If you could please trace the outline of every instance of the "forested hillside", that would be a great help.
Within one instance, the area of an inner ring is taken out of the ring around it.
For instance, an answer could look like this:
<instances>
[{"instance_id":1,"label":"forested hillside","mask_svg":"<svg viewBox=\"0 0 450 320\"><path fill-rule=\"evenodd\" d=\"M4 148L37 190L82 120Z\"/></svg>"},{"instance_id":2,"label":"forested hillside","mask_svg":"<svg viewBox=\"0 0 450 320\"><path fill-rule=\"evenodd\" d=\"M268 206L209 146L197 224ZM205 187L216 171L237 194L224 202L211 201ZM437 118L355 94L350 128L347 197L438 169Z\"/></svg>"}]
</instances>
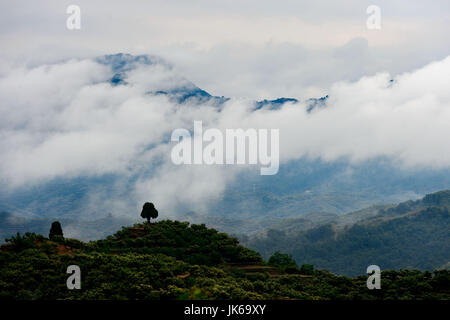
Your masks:
<instances>
[{"instance_id":1,"label":"forested hillside","mask_svg":"<svg viewBox=\"0 0 450 320\"><path fill-rule=\"evenodd\" d=\"M66 239L59 235L54 235L49 239L41 235L29 233L12 237L0 248L0 299L7 299L211 299L338 299L342 300L379 299L450 299L450 272L445 270L424 273L416 270L382 271L382 290L368 290L366 284L367 274L352 278L336 275L324 270L317 270L311 265L297 266L288 255L276 253L268 262L264 262L258 253L239 245L237 239L201 225L193 225L183 222L165 220L160 222L140 224L122 230L102 240L85 243L74 239ZM69 265L78 265L81 270L81 290L68 290L66 286L67 275L66 270Z\"/></svg>"},{"instance_id":2,"label":"forested hillside","mask_svg":"<svg viewBox=\"0 0 450 320\"><path fill-rule=\"evenodd\" d=\"M425 196L422 200L404 202L394 206L380 206L330 219L317 226L305 228L305 224L300 224L296 227L291 222L291 227L281 225L276 229L269 229L264 235L246 240L246 245L262 253L266 258L278 250L292 254L297 263L311 263L319 267L328 269L335 273L349 275L357 275L364 271L368 265L373 264L379 265L383 269L400 269L409 268L425 270L429 270L445 266L450 260L450 228L449 223L450 191L442 191Z\"/></svg>"}]
</instances>

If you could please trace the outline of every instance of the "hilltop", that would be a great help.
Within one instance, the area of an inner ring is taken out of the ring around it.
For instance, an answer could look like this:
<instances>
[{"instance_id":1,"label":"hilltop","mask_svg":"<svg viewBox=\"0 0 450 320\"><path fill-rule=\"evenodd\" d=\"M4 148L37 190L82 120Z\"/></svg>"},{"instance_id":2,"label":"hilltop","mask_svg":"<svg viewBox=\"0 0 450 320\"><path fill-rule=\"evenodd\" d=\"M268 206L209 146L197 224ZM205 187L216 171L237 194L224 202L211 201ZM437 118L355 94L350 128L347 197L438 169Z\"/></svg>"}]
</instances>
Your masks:
<instances>
[{"instance_id":1,"label":"hilltop","mask_svg":"<svg viewBox=\"0 0 450 320\"><path fill-rule=\"evenodd\" d=\"M125 228L102 240L87 242L57 236L50 239L38 234L28 233L10 238L0 249L0 299L90 299L129 299L133 300L152 299L343 299L450 299L449 287L450 271L423 272L415 270L383 271L384 290L367 290L365 275L352 278L335 275L325 270L315 270L310 264L298 268L287 255L278 254L266 263L258 253L239 244L237 239L202 225L191 225L187 222L165 220L160 222L140 224ZM69 265L79 265L82 275L81 290L67 290L66 285L67 275L66 270Z\"/></svg>"}]
</instances>

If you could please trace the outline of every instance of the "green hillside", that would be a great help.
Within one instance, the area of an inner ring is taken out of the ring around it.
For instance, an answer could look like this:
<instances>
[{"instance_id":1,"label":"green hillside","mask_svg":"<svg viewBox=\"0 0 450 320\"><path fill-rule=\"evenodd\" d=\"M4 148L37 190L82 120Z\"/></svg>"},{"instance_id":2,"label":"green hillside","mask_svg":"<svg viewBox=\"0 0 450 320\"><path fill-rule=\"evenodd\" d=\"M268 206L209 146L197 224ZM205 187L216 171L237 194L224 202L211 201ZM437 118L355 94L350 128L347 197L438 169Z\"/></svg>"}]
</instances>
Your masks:
<instances>
[{"instance_id":1,"label":"green hillside","mask_svg":"<svg viewBox=\"0 0 450 320\"><path fill-rule=\"evenodd\" d=\"M121 230L105 239L86 243L73 239L65 239L60 236L53 236L51 240L41 235L28 233L10 238L0 249L0 299L95 299L268 299L338 299L342 300L379 299L450 299L450 271L423 272L415 270L382 271L382 290L368 290L366 286L367 275L353 278L338 276L324 270L315 270L310 264L298 268L287 255L277 254L266 264L257 252L241 246L236 239L202 225L191 225L186 222L165 220L155 223L138 224ZM69 265L78 265L81 270L81 290L68 290L66 286L67 275L66 270Z\"/></svg>"},{"instance_id":2,"label":"green hillside","mask_svg":"<svg viewBox=\"0 0 450 320\"><path fill-rule=\"evenodd\" d=\"M311 263L319 267L327 269L339 274L356 275L364 271L368 265L373 264L379 265L383 269L411 269L430 270L438 268L448 264L450 260L450 217L449 213L450 203L450 191L446 190L428 195L421 200L404 202L397 205L372 207L325 221L321 225L305 229L304 224L296 227L296 223L291 223L291 227L283 226L269 230L264 234L246 241L246 245L262 253L266 258L278 250L292 254L298 263Z\"/></svg>"}]
</instances>

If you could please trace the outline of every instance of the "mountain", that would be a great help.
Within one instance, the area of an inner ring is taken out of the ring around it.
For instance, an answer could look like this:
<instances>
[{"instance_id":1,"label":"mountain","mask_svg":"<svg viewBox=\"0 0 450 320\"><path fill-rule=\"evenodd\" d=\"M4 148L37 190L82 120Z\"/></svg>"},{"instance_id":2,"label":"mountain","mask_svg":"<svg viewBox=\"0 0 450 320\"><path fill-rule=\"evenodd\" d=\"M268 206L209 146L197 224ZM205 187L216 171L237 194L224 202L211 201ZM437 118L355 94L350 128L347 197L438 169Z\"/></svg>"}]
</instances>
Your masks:
<instances>
[{"instance_id":1,"label":"mountain","mask_svg":"<svg viewBox=\"0 0 450 320\"><path fill-rule=\"evenodd\" d=\"M243 171L234 181L229 181L221 197L210 202L207 206L191 207L187 206L170 213L170 216L195 222L202 222L226 232L237 234L255 234L289 219L299 219L306 215L319 212L328 215L339 215L363 209L373 205L384 205L409 199L416 200L428 193L450 187L450 169L440 169L400 168L388 159L380 158L354 163L345 158L329 162L319 159L301 158L281 164L278 174L271 176L261 176L253 171ZM94 206L97 196L123 203L125 208L131 201L129 191L135 187L136 181L153 173L159 163L150 163L143 171L130 174L112 173L107 174L57 177L32 185L26 185L12 189L6 184L0 185L0 212L8 212L10 222L0 225L0 235L6 237L16 230L22 230L24 225L36 232L45 232L39 228L41 219L45 220L64 219L71 225L70 234L88 240L101 238L104 234L95 234L95 227L90 231L81 225L91 224L95 226L95 221L105 219L110 212L113 216L109 228L104 228L111 232L121 225L130 225L136 221L112 205ZM162 59L152 56L120 53L98 57L94 60L110 69L112 76L105 83L116 87L129 86L130 77L136 69L151 66L160 66L171 82L155 80L146 85L145 92L150 96L167 96L172 103L179 105L209 103L220 110L230 99L226 97L213 95L173 71L173 67ZM309 112L327 107L328 96L317 98L289 98L265 99L253 102L254 110L265 109L279 109L290 103ZM162 139L167 142L171 137L167 136ZM153 76L149 70L148 78Z\"/></svg>"},{"instance_id":2,"label":"mountain","mask_svg":"<svg viewBox=\"0 0 450 320\"><path fill-rule=\"evenodd\" d=\"M191 225L187 222L165 220L155 223L146 223L124 228L113 235L100 240L87 243L54 235L51 240L41 235L30 233L13 237L0 248L0 299L41 300L127 300L183 299L244 300L264 299L351 300L429 299L450 300L449 284L450 272L446 270L427 272L415 270L382 270L382 290L368 290L366 284L367 274L353 278L335 275L325 270L315 270L311 265L305 265L300 268L291 264L289 257L279 253L265 263L258 253L239 244L237 239L201 225ZM66 283L68 277L67 266L77 265L81 271L81 290L67 290Z\"/></svg>"},{"instance_id":3,"label":"mountain","mask_svg":"<svg viewBox=\"0 0 450 320\"><path fill-rule=\"evenodd\" d=\"M448 264L450 260L450 217L449 213L450 205L450 190L446 190L427 195L420 200L403 202L397 205L376 206L339 216L325 216L320 222L305 218L294 220L287 220L254 237L244 238L246 245L262 253L265 258L277 251L281 251L292 254L297 263L311 263L318 267L328 269L339 274L352 275L360 274L369 265L373 264L378 265L382 269L402 269L409 268L427 270L441 267Z\"/></svg>"},{"instance_id":4,"label":"mountain","mask_svg":"<svg viewBox=\"0 0 450 320\"><path fill-rule=\"evenodd\" d=\"M96 61L111 68L114 74L110 81L111 85L127 85L127 74L142 65L161 65L170 70L173 67L159 57L144 55L140 55L136 56L128 54L119 53L117 54L107 55L96 58ZM191 82L183 78L178 78L178 84L174 87L170 87L157 90L149 90L147 94L160 95L168 95L172 101L181 104L189 101L198 103L213 102L219 106L227 101L229 98L213 96L196 86Z\"/></svg>"},{"instance_id":5,"label":"mountain","mask_svg":"<svg viewBox=\"0 0 450 320\"><path fill-rule=\"evenodd\" d=\"M284 104L288 103L297 104L300 100L293 98L286 98L282 97L277 99L269 100L265 99L261 101L257 101L255 104L255 111L260 109L265 108L272 110L277 110L281 108ZM327 95L320 98L310 98L305 101L307 107L306 112L310 112L314 110L326 107L326 101L329 96Z\"/></svg>"}]
</instances>

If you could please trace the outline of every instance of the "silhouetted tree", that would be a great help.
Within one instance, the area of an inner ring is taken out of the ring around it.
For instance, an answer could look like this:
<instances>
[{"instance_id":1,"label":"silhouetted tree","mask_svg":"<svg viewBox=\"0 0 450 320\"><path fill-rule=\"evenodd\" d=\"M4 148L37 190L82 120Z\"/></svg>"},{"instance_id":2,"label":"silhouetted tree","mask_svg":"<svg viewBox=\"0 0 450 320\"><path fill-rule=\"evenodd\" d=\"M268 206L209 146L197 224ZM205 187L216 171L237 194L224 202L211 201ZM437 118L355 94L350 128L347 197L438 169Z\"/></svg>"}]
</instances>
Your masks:
<instances>
[{"instance_id":1,"label":"silhouetted tree","mask_svg":"<svg viewBox=\"0 0 450 320\"><path fill-rule=\"evenodd\" d=\"M153 203L146 202L143 206L143 208L141 213L141 217L148 220L146 221L149 223L150 223L150 219L156 219L158 216L158 212Z\"/></svg>"},{"instance_id":2,"label":"silhouetted tree","mask_svg":"<svg viewBox=\"0 0 450 320\"><path fill-rule=\"evenodd\" d=\"M59 236L63 237L63 233L61 225L59 221L56 221L52 223L51 228L49 234L49 238L51 239L55 237L55 236Z\"/></svg>"}]
</instances>

